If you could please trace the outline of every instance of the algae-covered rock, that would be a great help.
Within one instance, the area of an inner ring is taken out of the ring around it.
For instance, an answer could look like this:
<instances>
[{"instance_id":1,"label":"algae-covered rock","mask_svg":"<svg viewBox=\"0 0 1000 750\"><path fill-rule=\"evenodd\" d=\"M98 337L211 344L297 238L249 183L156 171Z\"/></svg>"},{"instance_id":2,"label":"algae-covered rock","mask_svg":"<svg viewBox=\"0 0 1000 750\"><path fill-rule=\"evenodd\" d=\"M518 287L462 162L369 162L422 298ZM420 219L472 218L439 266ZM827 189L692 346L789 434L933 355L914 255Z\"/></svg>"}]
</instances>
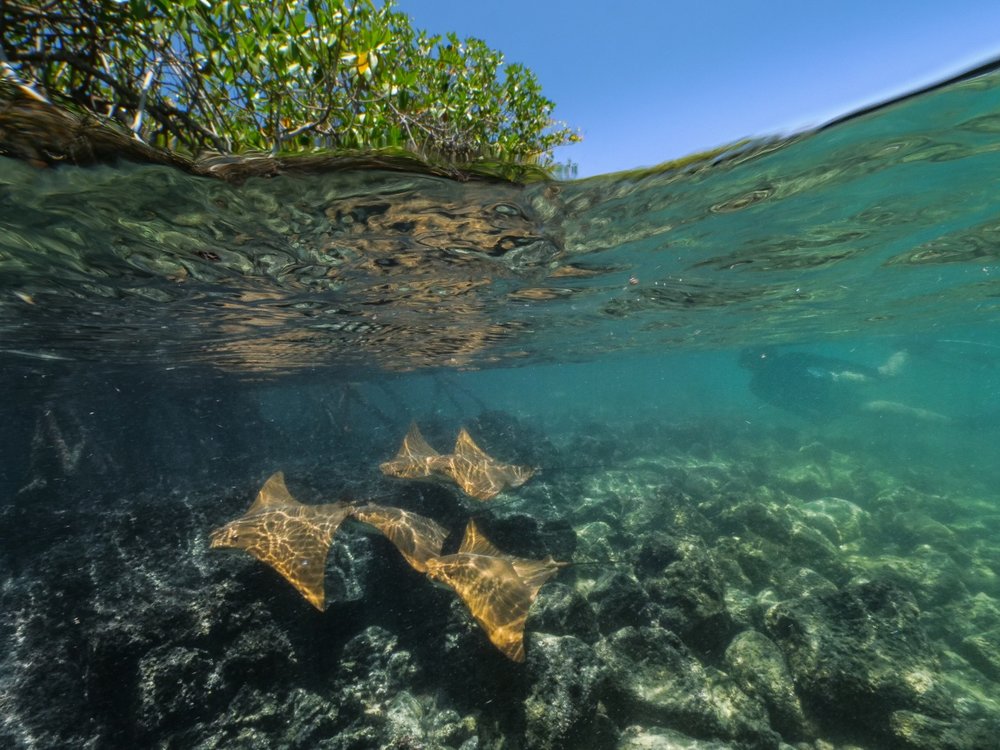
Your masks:
<instances>
[{"instance_id":1,"label":"algae-covered rock","mask_svg":"<svg viewBox=\"0 0 1000 750\"><path fill-rule=\"evenodd\" d=\"M950 602L967 600L969 593L963 581L963 570L950 556L923 545L908 556L883 555L865 558L856 558L852 560L856 568L865 571L865 577L889 581L913 594L920 607L925 608L937 607Z\"/></svg>"},{"instance_id":2,"label":"algae-covered rock","mask_svg":"<svg viewBox=\"0 0 1000 750\"><path fill-rule=\"evenodd\" d=\"M853 543L871 530L872 520L870 513L850 501L836 497L825 497L805 503L801 508L806 520L823 533L835 544Z\"/></svg>"},{"instance_id":3,"label":"algae-covered rock","mask_svg":"<svg viewBox=\"0 0 1000 750\"><path fill-rule=\"evenodd\" d=\"M575 529L578 545L577 554L580 560L610 560L614 558L616 549L621 541L616 533L608 523L601 521L592 521L578 525Z\"/></svg>"},{"instance_id":4,"label":"algae-covered rock","mask_svg":"<svg viewBox=\"0 0 1000 750\"><path fill-rule=\"evenodd\" d=\"M525 703L525 740L528 747L539 750L600 750L613 744L615 729L599 709L599 689L603 676L603 667L591 648L575 637L533 634L527 660L527 666L531 688Z\"/></svg>"},{"instance_id":5,"label":"algae-covered rock","mask_svg":"<svg viewBox=\"0 0 1000 750\"><path fill-rule=\"evenodd\" d=\"M384 726L378 738L379 747L416 747L455 748L464 747L466 742L476 742L476 723L472 717L462 717L456 711L437 706L435 701L426 697L418 698L408 691L401 691L390 700L384 711ZM350 747L345 741L341 746Z\"/></svg>"},{"instance_id":6,"label":"algae-covered rock","mask_svg":"<svg viewBox=\"0 0 1000 750\"><path fill-rule=\"evenodd\" d=\"M321 744L338 733L338 708L327 697L301 688L294 688L287 693L247 687L241 690L228 706L225 714L211 722L189 725L189 729L173 735L173 742L179 747L196 747L200 750L227 750L241 748L265 750L278 744L291 750L305 750L325 746Z\"/></svg>"},{"instance_id":7,"label":"algae-covered rock","mask_svg":"<svg viewBox=\"0 0 1000 750\"><path fill-rule=\"evenodd\" d=\"M401 648L397 636L380 627L370 626L346 643L342 651L330 699L340 712L338 733L321 746L338 750L365 747L413 747L456 748L476 736L477 722L470 716L463 717L452 709L438 705L437 698L415 692L414 685L419 683L420 669L409 652Z\"/></svg>"},{"instance_id":8,"label":"algae-covered rock","mask_svg":"<svg viewBox=\"0 0 1000 750\"><path fill-rule=\"evenodd\" d=\"M775 576L775 589L782 599L788 599L811 595L827 593L834 593L838 590L836 585L826 578L810 568L803 567L793 568L789 567L783 570L781 575Z\"/></svg>"},{"instance_id":9,"label":"algae-covered rock","mask_svg":"<svg viewBox=\"0 0 1000 750\"><path fill-rule=\"evenodd\" d=\"M701 649L713 649L728 641L733 627L726 605L724 579L712 555L698 537L673 537L657 532L643 538L635 554L637 572L648 577L644 582L644 587L652 603L659 608L658 620L660 625L678 634L687 642Z\"/></svg>"},{"instance_id":10,"label":"algae-covered rock","mask_svg":"<svg viewBox=\"0 0 1000 750\"><path fill-rule=\"evenodd\" d=\"M615 750L732 750L733 746L728 743L706 740L695 739L677 731L656 727L630 726L624 731Z\"/></svg>"},{"instance_id":11,"label":"algae-covered rock","mask_svg":"<svg viewBox=\"0 0 1000 750\"><path fill-rule=\"evenodd\" d=\"M604 573L598 580L588 593L588 600L592 607L601 633L607 635L627 626L635 626L650 625L656 616L651 610L651 603L648 596L636 578L624 571L615 569Z\"/></svg>"},{"instance_id":12,"label":"algae-covered rock","mask_svg":"<svg viewBox=\"0 0 1000 750\"><path fill-rule=\"evenodd\" d=\"M790 537L792 520L785 508L772 503L766 503L755 500L745 500L723 510L716 522L722 530L741 536L749 534L762 537L777 542L786 542Z\"/></svg>"},{"instance_id":13,"label":"algae-covered rock","mask_svg":"<svg viewBox=\"0 0 1000 750\"><path fill-rule=\"evenodd\" d=\"M791 562L812 568L838 584L849 580L851 571L846 565L838 549L821 532L796 519L791 525L790 534L785 546L785 553Z\"/></svg>"},{"instance_id":14,"label":"algae-covered rock","mask_svg":"<svg viewBox=\"0 0 1000 750\"><path fill-rule=\"evenodd\" d=\"M344 715L357 722L367 723L367 717L382 715L388 703L401 691L406 689L417 673L418 669L409 652L399 648L398 638L383 628L376 626L370 626L347 642L341 651L336 678L337 699Z\"/></svg>"},{"instance_id":15,"label":"algae-covered rock","mask_svg":"<svg viewBox=\"0 0 1000 750\"><path fill-rule=\"evenodd\" d=\"M550 556L558 560L572 560L576 547L576 534L569 522L559 519L541 520L520 512L506 512L502 509L497 509L491 518L482 520L481 525L483 533L498 547L508 554L530 558L539 558Z\"/></svg>"},{"instance_id":16,"label":"algae-covered rock","mask_svg":"<svg viewBox=\"0 0 1000 750\"><path fill-rule=\"evenodd\" d=\"M848 727L870 741L885 743L895 734L889 720L895 711L908 711L943 720L955 717L960 705L977 705L976 698L944 679L936 654L921 627L919 610L911 594L885 581L850 585L837 593L812 595L776 604L766 615L767 632L783 652L807 713L828 730L841 734Z\"/></svg>"},{"instance_id":17,"label":"algae-covered rock","mask_svg":"<svg viewBox=\"0 0 1000 750\"><path fill-rule=\"evenodd\" d=\"M925 513L914 510L910 510L897 513L891 519L892 536L906 547L913 547L922 544L930 544L941 549L956 549L958 546L955 534L948 526Z\"/></svg>"},{"instance_id":18,"label":"algae-covered rock","mask_svg":"<svg viewBox=\"0 0 1000 750\"><path fill-rule=\"evenodd\" d=\"M781 468L775 474L774 480L776 485L783 490L799 497L810 499L818 498L830 493L833 488L833 479L825 467L815 463L808 462Z\"/></svg>"},{"instance_id":19,"label":"algae-covered rock","mask_svg":"<svg viewBox=\"0 0 1000 750\"><path fill-rule=\"evenodd\" d=\"M839 583L846 582L851 575L838 549L823 533L809 525L798 507L748 500L723 511L719 519L721 528L742 540L736 551L741 568L754 582L773 582L774 568L784 562L800 566L806 566Z\"/></svg>"},{"instance_id":20,"label":"algae-covered rock","mask_svg":"<svg viewBox=\"0 0 1000 750\"><path fill-rule=\"evenodd\" d=\"M728 740L744 748L777 748L778 736L770 728L763 703L741 691L734 681L721 673L701 665L673 633L658 627L625 627L599 642L596 651L608 671L604 701L610 716L618 724L647 724L675 729L696 738Z\"/></svg>"},{"instance_id":21,"label":"algae-covered rock","mask_svg":"<svg viewBox=\"0 0 1000 750\"><path fill-rule=\"evenodd\" d=\"M997 747L1000 742L1000 718L958 718L946 719L936 718L909 711L895 711L890 718L891 729L904 747L916 750L987 750Z\"/></svg>"},{"instance_id":22,"label":"algae-covered rock","mask_svg":"<svg viewBox=\"0 0 1000 750\"><path fill-rule=\"evenodd\" d=\"M787 741L803 739L807 732L807 723L798 698L794 690L794 684L781 651L769 638L754 630L746 630L735 637L725 652L725 663L728 670L747 694L761 699L767 708L772 727Z\"/></svg>"},{"instance_id":23,"label":"algae-covered rock","mask_svg":"<svg viewBox=\"0 0 1000 750\"><path fill-rule=\"evenodd\" d=\"M526 632L536 631L556 635L572 635L588 643L594 643L599 637L597 618L593 609L583 594L567 585L556 582L547 584L540 590L536 600L531 607L526 624Z\"/></svg>"},{"instance_id":24,"label":"algae-covered rock","mask_svg":"<svg viewBox=\"0 0 1000 750\"><path fill-rule=\"evenodd\" d=\"M141 660L139 665L138 694L139 703L138 720L143 729L154 736L161 734L179 721L198 721L218 707L218 688L222 680L214 668L210 655L201 650L176 646L166 646L149 651Z\"/></svg>"},{"instance_id":25,"label":"algae-covered rock","mask_svg":"<svg viewBox=\"0 0 1000 750\"><path fill-rule=\"evenodd\" d=\"M963 639L961 644L963 653L972 665L994 680L1000 680L1000 627L988 631L969 636Z\"/></svg>"}]
</instances>

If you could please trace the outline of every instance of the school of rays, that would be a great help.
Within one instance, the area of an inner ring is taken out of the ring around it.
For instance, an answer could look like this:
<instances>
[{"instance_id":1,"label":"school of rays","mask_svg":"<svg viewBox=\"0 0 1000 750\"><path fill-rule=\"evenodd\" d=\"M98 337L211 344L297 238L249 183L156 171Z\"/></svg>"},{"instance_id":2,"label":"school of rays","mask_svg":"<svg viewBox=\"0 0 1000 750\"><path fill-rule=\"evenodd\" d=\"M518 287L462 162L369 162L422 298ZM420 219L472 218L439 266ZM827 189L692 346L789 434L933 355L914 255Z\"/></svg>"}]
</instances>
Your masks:
<instances>
[{"instance_id":1,"label":"school of rays","mask_svg":"<svg viewBox=\"0 0 1000 750\"><path fill-rule=\"evenodd\" d=\"M322 612L326 607L324 580L327 556L337 530L348 518L367 525L384 535L413 569L454 590L490 640L505 655L517 663L525 660L524 630L528 612L541 587L566 564L549 557L538 561L505 554L483 535L473 520L469 521L457 553L441 554L448 530L431 519L406 510L373 504L354 505L340 502L307 506L294 498L286 487L283 471L278 471L265 482L246 514L211 532L211 548L240 548L279 572L308 602ZM535 473L533 468L501 463L482 451L463 427L459 434L453 454L442 455L429 446L414 423L395 458L380 465L383 473L391 477L454 482L466 495L482 501L490 500L506 489L519 487Z\"/></svg>"}]
</instances>

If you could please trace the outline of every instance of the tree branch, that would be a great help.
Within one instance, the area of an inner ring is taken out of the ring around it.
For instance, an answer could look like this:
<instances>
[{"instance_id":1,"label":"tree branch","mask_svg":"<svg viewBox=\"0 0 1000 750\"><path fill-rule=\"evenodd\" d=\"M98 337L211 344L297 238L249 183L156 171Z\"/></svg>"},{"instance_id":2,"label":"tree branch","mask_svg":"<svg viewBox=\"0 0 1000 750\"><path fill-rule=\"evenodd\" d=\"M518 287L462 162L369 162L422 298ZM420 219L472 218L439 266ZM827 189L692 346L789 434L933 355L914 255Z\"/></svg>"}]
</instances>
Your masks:
<instances>
[{"instance_id":1,"label":"tree branch","mask_svg":"<svg viewBox=\"0 0 1000 750\"><path fill-rule=\"evenodd\" d=\"M130 109L135 109L140 96L103 71L92 66L84 59L74 54L61 51L19 54L15 55L15 60L19 62L29 62L46 64L52 61L61 61L69 64L94 78L99 79L113 89ZM184 137L183 132L176 128L176 123L171 122L171 118L181 121L190 131L199 135L221 153L229 153L228 145L224 139L196 121L186 112L163 102L153 101L147 107L150 116L177 134L179 139L190 147L194 145L190 138Z\"/></svg>"}]
</instances>

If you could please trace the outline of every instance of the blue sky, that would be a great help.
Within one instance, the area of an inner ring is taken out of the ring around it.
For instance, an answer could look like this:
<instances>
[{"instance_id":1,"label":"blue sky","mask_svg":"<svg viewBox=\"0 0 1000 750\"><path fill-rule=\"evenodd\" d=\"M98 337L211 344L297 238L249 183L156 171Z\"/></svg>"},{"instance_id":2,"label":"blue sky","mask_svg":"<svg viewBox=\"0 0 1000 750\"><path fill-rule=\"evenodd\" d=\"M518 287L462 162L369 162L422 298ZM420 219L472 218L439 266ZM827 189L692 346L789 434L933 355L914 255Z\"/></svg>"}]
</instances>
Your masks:
<instances>
[{"instance_id":1,"label":"blue sky","mask_svg":"<svg viewBox=\"0 0 1000 750\"><path fill-rule=\"evenodd\" d=\"M456 31L461 37L476 36L505 53L507 61L524 63L538 75L544 94L556 102L555 116L581 131L585 142L556 151L557 160L577 162L580 177L653 164L749 136L792 132L821 123L852 110L928 84L1000 54L1000 3L995 0L840 0L712 1L622 0L616 3L580 0L398 0L397 7L412 18L415 26L437 33Z\"/></svg>"}]
</instances>

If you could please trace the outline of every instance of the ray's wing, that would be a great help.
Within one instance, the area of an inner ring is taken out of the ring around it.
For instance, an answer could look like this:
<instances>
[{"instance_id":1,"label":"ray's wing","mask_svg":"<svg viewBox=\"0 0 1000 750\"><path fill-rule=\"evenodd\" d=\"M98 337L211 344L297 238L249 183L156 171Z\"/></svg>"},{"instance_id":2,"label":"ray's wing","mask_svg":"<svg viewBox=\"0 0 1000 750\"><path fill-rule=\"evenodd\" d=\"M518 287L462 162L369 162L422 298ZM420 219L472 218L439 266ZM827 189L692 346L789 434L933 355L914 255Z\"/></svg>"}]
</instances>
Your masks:
<instances>
[{"instance_id":1,"label":"ray's wing","mask_svg":"<svg viewBox=\"0 0 1000 750\"><path fill-rule=\"evenodd\" d=\"M423 459L429 457L441 455L427 443L415 422L410 424L410 426L400 451L400 457L404 456L417 459Z\"/></svg>"},{"instance_id":2,"label":"ray's wing","mask_svg":"<svg viewBox=\"0 0 1000 750\"><path fill-rule=\"evenodd\" d=\"M477 446L465 428L462 428L457 439L451 463L447 468L447 472L463 492L470 497L484 501L494 498L503 488L493 481L490 469L496 462Z\"/></svg>"},{"instance_id":3,"label":"ray's wing","mask_svg":"<svg viewBox=\"0 0 1000 750\"><path fill-rule=\"evenodd\" d=\"M557 572L560 565L550 558L540 561L518 558L503 554L479 531L474 522L470 520L459 553L428 560L428 575L451 586L461 598L494 645L513 661L521 662L525 658L523 636L527 614L542 585Z\"/></svg>"},{"instance_id":4,"label":"ray's wing","mask_svg":"<svg viewBox=\"0 0 1000 750\"><path fill-rule=\"evenodd\" d=\"M400 449L394 459L382 463L380 467L384 474L401 478L419 478L428 476L431 472L431 465L435 458L439 458L440 454L431 447L422 436L416 424L412 423Z\"/></svg>"},{"instance_id":5,"label":"ray's wing","mask_svg":"<svg viewBox=\"0 0 1000 750\"><path fill-rule=\"evenodd\" d=\"M429 561L429 574L454 589L494 645L509 658L517 662L524 661L523 633L527 614L535 594L516 573L509 560L481 555L455 554Z\"/></svg>"},{"instance_id":6,"label":"ray's wing","mask_svg":"<svg viewBox=\"0 0 1000 750\"><path fill-rule=\"evenodd\" d=\"M511 563L516 572L528 588L532 590L531 601L533 601L541 587L563 567L566 567L567 563L558 562L549 557L543 560L532 560L521 558L510 558Z\"/></svg>"},{"instance_id":7,"label":"ray's wing","mask_svg":"<svg viewBox=\"0 0 1000 750\"><path fill-rule=\"evenodd\" d=\"M461 459L456 456L449 468L448 473L461 490L468 496L484 502L491 500L502 491L502 486L494 482L483 464L472 464Z\"/></svg>"},{"instance_id":8,"label":"ray's wing","mask_svg":"<svg viewBox=\"0 0 1000 750\"><path fill-rule=\"evenodd\" d=\"M459 554L471 554L498 557L508 557L487 539L478 528L474 520L470 520L467 525L459 550Z\"/></svg>"},{"instance_id":9,"label":"ray's wing","mask_svg":"<svg viewBox=\"0 0 1000 750\"><path fill-rule=\"evenodd\" d=\"M534 475L536 471L535 467L506 464L499 465L504 473L504 480L507 486L515 488L519 487L529 480Z\"/></svg>"},{"instance_id":10,"label":"ray's wing","mask_svg":"<svg viewBox=\"0 0 1000 750\"><path fill-rule=\"evenodd\" d=\"M448 531L431 519L401 509L370 504L353 509L352 515L359 520L376 528L392 542L410 565L419 572L427 572L427 559L439 556Z\"/></svg>"},{"instance_id":11,"label":"ray's wing","mask_svg":"<svg viewBox=\"0 0 1000 750\"><path fill-rule=\"evenodd\" d=\"M455 443L454 454L473 463L484 462L491 462L494 460L480 448L472 439L466 428L462 427L460 431Z\"/></svg>"},{"instance_id":12,"label":"ray's wing","mask_svg":"<svg viewBox=\"0 0 1000 750\"><path fill-rule=\"evenodd\" d=\"M474 520L470 520L468 524L459 549L459 554L480 555L505 559L510 562L518 576L531 588L536 591L561 568L568 564L555 561L551 556L541 560L535 560L517 557L504 553L491 542L479 529Z\"/></svg>"},{"instance_id":13,"label":"ray's wing","mask_svg":"<svg viewBox=\"0 0 1000 750\"><path fill-rule=\"evenodd\" d=\"M350 507L341 503L313 506L297 504L284 507L270 507L256 513L250 513L212 532L211 548L228 547L242 549L276 570L290 583L315 607L321 611L325 609L324 579L326 559L335 532L350 512Z\"/></svg>"},{"instance_id":14,"label":"ray's wing","mask_svg":"<svg viewBox=\"0 0 1000 750\"><path fill-rule=\"evenodd\" d=\"M272 507L291 506L301 505L291 494L287 488L283 471L277 471L266 481L259 491L255 500L247 511L247 515L265 510Z\"/></svg>"},{"instance_id":15,"label":"ray's wing","mask_svg":"<svg viewBox=\"0 0 1000 750\"><path fill-rule=\"evenodd\" d=\"M534 473L534 469L498 462L487 454L474 442L466 429L462 428L456 442L452 465L452 477L462 490L471 497L484 501L491 500L507 487L519 487Z\"/></svg>"}]
</instances>

